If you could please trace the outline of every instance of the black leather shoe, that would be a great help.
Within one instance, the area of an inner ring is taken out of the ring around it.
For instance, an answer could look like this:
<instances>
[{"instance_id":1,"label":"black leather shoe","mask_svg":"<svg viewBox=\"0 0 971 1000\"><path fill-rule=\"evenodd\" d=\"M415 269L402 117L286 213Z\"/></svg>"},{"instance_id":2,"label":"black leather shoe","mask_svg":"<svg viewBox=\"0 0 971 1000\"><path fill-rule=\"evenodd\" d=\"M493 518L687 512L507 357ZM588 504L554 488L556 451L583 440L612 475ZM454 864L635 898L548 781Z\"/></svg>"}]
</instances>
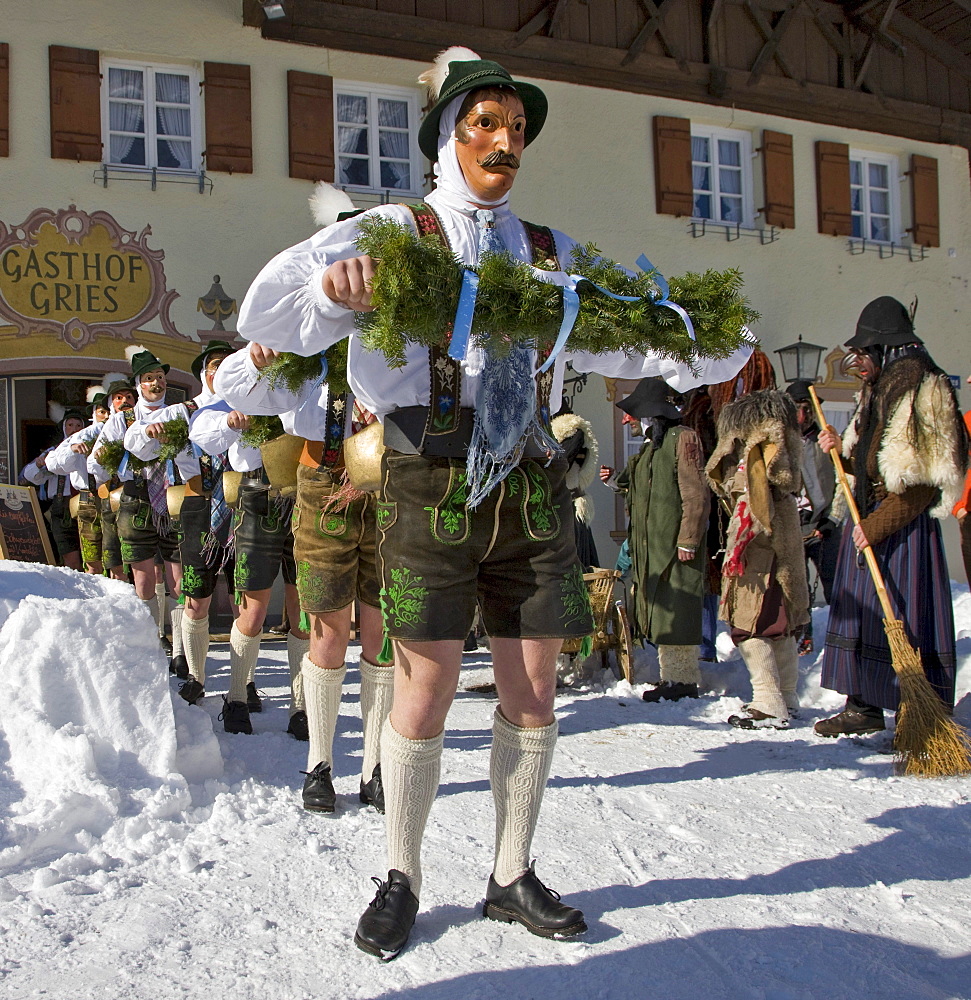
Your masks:
<instances>
[{"instance_id":1,"label":"black leather shoe","mask_svg":"<svg viewBox=\"0 0 971 1000\"><path fill-rule=\"evenodd\" d=\"M171 658L173 649L172 642L170 638L166 635L159 636L159 640L165 655Z\"/></svg>"},{"instance_id":2,"label":"black leather shoe","mask_svg":"<svg viewBox=\"0 0 971 1000\"><path fill-rule=\"evenodd\" d=\"M419 907L419 902L412 892L408 875L393 869L388 872L388 880L384 882L374 876L372 880L378 887L376 895L359 921L355 935L355 944L362 950L377 957L386 962L395 958L407 942Z\"/></svg>"},{"instance_id":3,"label":"black leather shoe","mask_svg":"<svg viewBox=\"0 0 971 1000\"><path fill-rule=\"evenodd\" d=\"M373 806L379 813L384 814L385 810L385 802L383 784L381 776L381 766L379 762L373 770L371 779L366 783L362 781L359 796L361 803Z\"/></svg>"},{"instance_id":4,"label":"black leather shoe","mask_svg":"<svg viewBox=\"0 0 971 1000\"><path fill-rule=\"evenodd\" d=\"M262 701L256 689L255 683L251 682L246 685L246 702L247 708L250 713L260 713L262 710Z\"/></svg>"},{"instance_id":5,"label":"black leather shoe","mask_svg":"<svg viewBox=\"0 0 971 1000\"><path fill-rule=\"evenodd\" d=\"M252 734L253 730L246 704L238 701L231 701L223 697L223 709L219 716L223 723L225 732L236 734Z\"/></svg>"},{"instance_id":6,"label":"black leather shoe","mask_svg":"<svg viewBox=\"0 0 971 1000\"><path fill-rule=\"evenodd\" d=\"M190 675L189 667L186 658L182 653L170 659L169 672L181 680L188 680Z\"/></svg>"},{"instance_id":7,"label":"black leather shoe","mask_svg":"<svg viewBox=\"0 0 971 1000\"><path fill-rule=\"evenodd\" d=\"M332 781L330 764L319 762L311 772L300 772L306 775L302 793L303 808L308 811L323 812L334 812L336 807L336 793Z\"/></svg>"},{"instance_id":8,"label":"black leather shoe","mask_svg":"<svg viewBox=\"0 0 971 1000\"><path fill-rule=\"evenodd\" d=\"M198 704L205 697L205 690L203 685L193 678L190 678L178 688L178 693L184 700L190 704Z\"/></svg>"},{"instance_id":9,"label":"black leather shoe","mask_svg":"<svg viewBox=\"0 0 971 1000\"><path fill-rule=\"evenodd\" d=\"M826 737L837 737L841 735L867 735L885 730L884 712L880 707L871 705L849 696L843 711L830 718L819 720L814 726L815 734Z\"/></svg>"},{"instance_id":10,"label":"black leather shoe","mask_svg":"<svg viewBox=\"0 0 971 1000\"><path fill-rule=\"evenodd\" d=\"M499 886L491 875L489 880L483 914L486 918L508 923L515 921L520 923L532 933L546 938L563 939L579 935L587 930L582 912L559 902L559 895L544 885L535 874L532 864L528 871L506 887Z\"/></svg>"},{"instance_id":11,"label":"black leather shoe","mask_svg":"<svg viewBox=\"0 0 971 1000\"><path fill-rule=\"evenodd\" d=\"M302 710L298 710L290 716L288 726L286 732L293 736L297 741L309 741L309 731L308 720L306 712Z\"/></svg>"},{"instance_id":12,"label":"black leather shoe","mask_svg":"<svg viewBox=\"0 0 971 1000\"><path fill-rule=\"evenodd\" d=\"M663 700L676 701L686 697L695 699L699 697L698 685L678 682L662 682L652 689L643 692L642 699L646 702L659 702Z\"/></svg>"}]
</instances>

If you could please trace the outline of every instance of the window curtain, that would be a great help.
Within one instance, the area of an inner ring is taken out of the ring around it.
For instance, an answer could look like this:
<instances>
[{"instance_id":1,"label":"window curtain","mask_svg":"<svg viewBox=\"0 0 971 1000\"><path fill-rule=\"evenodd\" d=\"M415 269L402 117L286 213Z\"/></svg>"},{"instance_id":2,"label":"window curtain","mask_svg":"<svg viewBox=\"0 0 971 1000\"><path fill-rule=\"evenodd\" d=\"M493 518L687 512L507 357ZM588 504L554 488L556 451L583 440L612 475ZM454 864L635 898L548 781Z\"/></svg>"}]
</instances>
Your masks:
<instances>
[{"instance_id":1,"label":"window curtain","mask_svg":"<svg viewBox=\"0 0 971 1000\"><path fill-rule=\"evenodd\" d=\"M143 75L141 71L116 68L109 68L109 103L110 163L124 163L131 152L137 138L144 135L144 102ZM132 133L136 134L120 135L115 132Z\"/></svg>"},{"instance_id":2,"label":"window curtain","mask_svg":"<svg viewBox=\"0 0 971 1000\"><path fill-rule=\"evenodd\" d=\"M156 107L157 127L159 138L159 160L161 166L163 147L166 148L176 169L192 169L191 138L180 138L191 136L191 126L189 102L189 77L167 73L157 73L156 78L156 99L160 104ZM169 106L160 106L163 102Z\"/></svg>"}]
</instances>

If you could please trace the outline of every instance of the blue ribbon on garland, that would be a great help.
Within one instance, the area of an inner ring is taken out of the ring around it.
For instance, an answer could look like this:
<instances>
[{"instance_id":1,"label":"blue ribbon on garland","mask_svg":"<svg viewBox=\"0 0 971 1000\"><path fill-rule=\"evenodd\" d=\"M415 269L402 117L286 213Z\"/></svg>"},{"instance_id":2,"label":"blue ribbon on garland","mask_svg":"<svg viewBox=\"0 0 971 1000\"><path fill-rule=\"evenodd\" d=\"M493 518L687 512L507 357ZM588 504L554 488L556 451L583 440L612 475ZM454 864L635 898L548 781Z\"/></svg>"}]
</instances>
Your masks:
<instances>
[{"instance_id":1,"label":"blue ribbon on garland","mask_svg":"<svg viewBox=\"0 0 971 1000\"><path fill-rule=\"evenodd\" d=\"M580 301L577 289L580 282L586 281L603 294L618 301L636 302L640 296L626 296L614 293L590 281L582 275L567 275L567 283L562 286L563 296L563 317L554 345L548 357L539 370L540 375L548 370L565 346L579 313ZM467 353L480 277L473 271L465 269L453 328L453 332L448 354L453 360L463 360ZM655 305L669 308L679 314L692 341L696 339L692 321L684 309L669 299L669 284L643 253L636 262L644 273L654 272L654 279L660 293L654 300Z\"/></svg>"}]
</instances>

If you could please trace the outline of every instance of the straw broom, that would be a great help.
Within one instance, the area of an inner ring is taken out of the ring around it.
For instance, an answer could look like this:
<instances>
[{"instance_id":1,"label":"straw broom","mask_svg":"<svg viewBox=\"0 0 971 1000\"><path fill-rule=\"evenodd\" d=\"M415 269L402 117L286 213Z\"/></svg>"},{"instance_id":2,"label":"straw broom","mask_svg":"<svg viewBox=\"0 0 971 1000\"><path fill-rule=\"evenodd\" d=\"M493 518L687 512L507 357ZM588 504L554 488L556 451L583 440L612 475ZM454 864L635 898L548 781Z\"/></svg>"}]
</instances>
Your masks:
<instances>
[{"instance_id":1,"label":"straw broom","mask_svg":"<svg viewBox=\"0 0 971 1000\"><path fill-rule=\"evenodd\" d=\"M950 776L971 773L971 742L963 729L954 722L944 703L928 681L922 667L919 651L912 647L905 634L903 622L895 618L883 578L872 549L868 544L862 550L884 613L884 627L891 653L893 668L898 677L900 692L900 705L896 717L894 744L897 772L906 775L932 777ZM859 526L861 518L839 454L834 447L830 454L854 524ZM827 425L814 387L808 386L819 426L824 429Z\"/></svg>"}]
</instances>

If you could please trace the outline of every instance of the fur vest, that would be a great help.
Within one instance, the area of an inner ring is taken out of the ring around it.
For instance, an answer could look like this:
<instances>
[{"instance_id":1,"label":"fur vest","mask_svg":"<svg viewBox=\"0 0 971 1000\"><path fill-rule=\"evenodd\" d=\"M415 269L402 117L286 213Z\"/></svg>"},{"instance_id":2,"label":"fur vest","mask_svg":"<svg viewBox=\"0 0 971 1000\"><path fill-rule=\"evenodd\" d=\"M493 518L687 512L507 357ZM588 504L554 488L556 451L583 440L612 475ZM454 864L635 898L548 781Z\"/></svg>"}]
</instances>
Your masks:
<instances>
[{"instance_id":1,"label":"fur vest","mask_svg":"<svg viewBox=\"0 0 971 1000\"><path fill-rule=\"evenodd\" d=\"M583 463L571 462L567 471L565 482L573 497L575 514L578 519L589 525L594 518L594 507L592 499L586 496L586 490L596 478L599 470L599 448L590 422L572 413L565 413L552 418L551 427L554 438L561 443L579 431L583 434L583 447L587 451Z\"/></svg>"},{"instance_id":2,"label":"fur vest","mask_svg":"<svg viewBox=\"0 0 971 1000\"><path fill-rule=\"evenodd\" d=\"M940 520L949 514L962 487L967 460L958 408L947 376L924 356L911 356L893 362L885 368L872 387L865 388L843 439L843 456L853 457L867 419L877 420L873 436L875 444L866 458L868 478L891 493L901 494L912 485L936 486L941 494L929 513ZM853 469L860 467L854 460Z\"/></svg>"},{"instance_id":3,"label":"fur vest","mask_svg":"<svg viewBox=\"0 0 971 1000\"><path fill-rule=\"evenodd\" d=\"M718 442L705 470L713 490L727 501L732 512L727 535L725 563L723 568L722 617L744 631L754 631L766 590L767 579L772 569L782 590L790 631L808 621L809 595L802 536L795 496L802 488L801 462L802 444L791 402L778 391L766 390L747 395L723 408L718 421Z\"/></svg>"}]
</instances>

